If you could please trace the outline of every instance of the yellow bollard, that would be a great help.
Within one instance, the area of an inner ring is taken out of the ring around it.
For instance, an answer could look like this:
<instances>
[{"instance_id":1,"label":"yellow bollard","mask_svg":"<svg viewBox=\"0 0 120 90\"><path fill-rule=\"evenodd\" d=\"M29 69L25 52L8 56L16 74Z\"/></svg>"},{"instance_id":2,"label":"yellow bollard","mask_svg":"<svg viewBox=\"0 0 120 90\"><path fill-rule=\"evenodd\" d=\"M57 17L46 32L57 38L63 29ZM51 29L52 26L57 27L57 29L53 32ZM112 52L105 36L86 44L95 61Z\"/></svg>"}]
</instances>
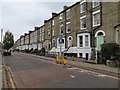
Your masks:
<instances>
[{"instance_id":1,"label":"yellow bollard","mask_svg":"<svg viewBox=\"0 0 120 90\"><path fill-rule=\"evenodd\" d=\"M72 61L76 60L75 59L73 55L72 57Z\"/></svg>"},{"instance_id":2,"label":"yellow bollard","mask_svg":"<svg viewBox=\"0 0 120 90\"><path fill-rule=\"evenodd\" d=\"M56 58L56 63L59 63L59 55L57 53Z\"/></svg>"},{"instance_id":3,"label":"yellow bollard","mask_svg":"<svg viewBox=\"0 0 120 90\"><path fill-rule=\"evenodd\" d=\"M62 58L62 62L65 66L67 62L66 58L65 60L63 56Z\"/></svg>"},{"instance_id":4,"label":"yellow bollard","mask_svg":"<svg viewBox=\"0 0 120 90\"><path fill-rule=\"evenodd\" d=\"M66 65L67 61L67 60L64 59L63 64Z\"/></svg>"}]
</instances>

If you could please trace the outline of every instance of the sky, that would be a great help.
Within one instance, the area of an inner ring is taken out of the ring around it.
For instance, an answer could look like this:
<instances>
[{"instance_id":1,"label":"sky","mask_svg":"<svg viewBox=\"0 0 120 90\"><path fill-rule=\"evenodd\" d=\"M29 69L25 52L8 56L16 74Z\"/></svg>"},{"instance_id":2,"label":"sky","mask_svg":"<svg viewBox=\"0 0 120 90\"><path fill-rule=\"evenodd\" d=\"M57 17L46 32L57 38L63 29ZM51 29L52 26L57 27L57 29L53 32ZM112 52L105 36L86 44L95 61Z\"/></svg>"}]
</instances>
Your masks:
<instances>
[{"instance_id":1,"label":"sky","mask_svg":"<svg viewBox=\"0 0 120 90\"><path fill-rule=\"evenodd\" d=\"M77 2L79 0L60 0L62 1L58 0L0 0L0 29L3 29L3 36L4 34L7 30L8 30L13 33L15 42L21 35L24 35L24 33L28 33L29 30L34 30L34 27L37 26L42 26L44 24L44 20L52 18L51 17L51 13L54 12L58 13L63 10L63 6L65 5L69 6ZM1 39L1 31L0 33L0 41Z\"/></svg>"}]
</instances>

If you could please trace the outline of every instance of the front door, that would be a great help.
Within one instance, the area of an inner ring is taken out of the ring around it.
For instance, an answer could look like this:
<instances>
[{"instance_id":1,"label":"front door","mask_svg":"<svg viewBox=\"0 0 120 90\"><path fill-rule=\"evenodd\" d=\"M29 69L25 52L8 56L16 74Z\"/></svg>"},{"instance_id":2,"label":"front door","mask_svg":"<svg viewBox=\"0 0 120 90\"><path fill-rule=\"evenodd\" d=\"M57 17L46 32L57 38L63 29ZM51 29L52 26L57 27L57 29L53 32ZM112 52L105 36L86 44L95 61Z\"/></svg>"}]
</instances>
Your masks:
<instances>
[{"instance_id":1,"label":"front door","mask_svg":"<svg viewBox=\"0 0 120 90\"><path fill-rule=\"evenodd\" d=\"M103 35L99 35L97 38L97 50L101 51L99 50L101 50L101 46L104 42L104 36Z\"/></svg>"}]
</instances>

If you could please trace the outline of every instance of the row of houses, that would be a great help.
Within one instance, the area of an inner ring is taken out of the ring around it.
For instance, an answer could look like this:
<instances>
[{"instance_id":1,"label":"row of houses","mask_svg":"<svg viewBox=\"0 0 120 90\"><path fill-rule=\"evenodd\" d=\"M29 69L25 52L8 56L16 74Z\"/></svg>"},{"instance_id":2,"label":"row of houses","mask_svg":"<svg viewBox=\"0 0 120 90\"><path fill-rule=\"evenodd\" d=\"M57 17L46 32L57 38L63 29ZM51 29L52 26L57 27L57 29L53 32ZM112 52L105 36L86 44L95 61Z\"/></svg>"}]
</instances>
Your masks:
<instances>
[{"instance_id":1,"label":"row of houses","mask_svg":"<svg viewBox=\"0 0 120 90\"><path fill-rule=\"evenodd\" d=\"M99 52L101 48L101 44L105 43L109 43L111 42L120 44L120 1L118 2L100 2L100 0L94 0L87 2L87 0L82 0L78 2L77 2L69 7L65 5L62 11L58 13L52 13L52 17L48 20L44 20L44 25L43 25L39 27L35 27L33 31L29 31L29 33L26 33L19 38L16 42L15 45L16 45L16 49L23 50L27 50L25 49L32 50L30 49L35 50L35 49L40 50L45 47L45 51L48 53L56 53L60 52L60 47L61 45L61 49L64 54L69 55L73 55L77 57L85 58L89 60L91 59L93 51L94 51L97 53L98 50Z\"/></svg>"}]
</instances>

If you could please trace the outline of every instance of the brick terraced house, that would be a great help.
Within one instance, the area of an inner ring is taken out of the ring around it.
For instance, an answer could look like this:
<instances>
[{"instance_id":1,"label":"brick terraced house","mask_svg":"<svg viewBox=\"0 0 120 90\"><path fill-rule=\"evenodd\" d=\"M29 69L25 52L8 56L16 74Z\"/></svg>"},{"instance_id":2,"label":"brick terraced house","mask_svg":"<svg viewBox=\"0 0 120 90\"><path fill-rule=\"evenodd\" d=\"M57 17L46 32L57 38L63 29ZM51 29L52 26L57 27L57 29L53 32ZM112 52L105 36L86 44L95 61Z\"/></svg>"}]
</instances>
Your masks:
<instances>
[{"instance_id":1,"label":"brick terraced house","mask_svg":"<svg viewBox=\"0 0 120 90\"><path fill-rule=\"evenodd\" d=\"M95 53L96 58L97 52L99 52L101 49L101 45L104 43L108 43L113 42L111 43L116 43L120 44L120 1L118 2L100 2L100 0L91 0L91 2L86 0L80 0L80 2L76 2L76 3L70 6L64 6L62 11L58 13L52 13L52 17L48 20L44 20L44 25L38 28L35 28L35 30L31 32L29 32L30 37L28 41L29 41L30 41L29 46L29 51L31 49L38 49L40 50L43 46L45 49L46 53L53 54L60 52L60 45L61 43L62 53L63 51L64 55L71 56L73 55L77 57L85 58L87 60L92 60L93 50ZM25 44L24 41L24 36L21 37L21 38L17 40L17 44L15 45L18 45L16 49L18 49L22 50L27 49L28 47L25 48L25 45L29 45L28 44L29 43L25 41ZM28 38L28 37L25 33L25 40Z\"/></svg>"}]
</instances>

